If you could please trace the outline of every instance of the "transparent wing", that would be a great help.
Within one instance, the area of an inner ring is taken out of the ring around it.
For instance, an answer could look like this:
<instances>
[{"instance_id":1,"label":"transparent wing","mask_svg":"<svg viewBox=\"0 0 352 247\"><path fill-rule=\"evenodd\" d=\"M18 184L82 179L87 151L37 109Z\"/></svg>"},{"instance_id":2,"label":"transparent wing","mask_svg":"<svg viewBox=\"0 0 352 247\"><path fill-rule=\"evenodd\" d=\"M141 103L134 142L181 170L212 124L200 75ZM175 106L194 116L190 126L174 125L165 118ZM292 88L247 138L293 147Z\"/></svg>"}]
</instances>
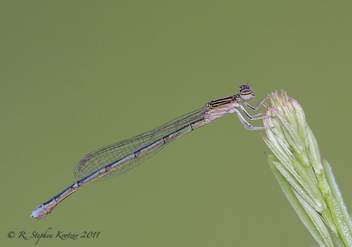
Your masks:
<instances>
[{"instance_id":1,"label":"transparent wing","mask_svg":"<svg viewBox=\"0 0 352 247\"><path fill-rule=\"evenodd\" d=\"M121 141L99 149L85 155L81 161L76 166L74 172L75 177L79 180L107 165L115 162L124 157L149 144L154 142L159 139L184 127L195 121L203 119L205 111L205 107L184 115L173 120L157 128L139 135L126 140ZM164 145L136 159L116 170L107 174L95 181L102 181L114 177L131 169L149 158L162 149L165 145Z\"/></svg>"}]
</instances>

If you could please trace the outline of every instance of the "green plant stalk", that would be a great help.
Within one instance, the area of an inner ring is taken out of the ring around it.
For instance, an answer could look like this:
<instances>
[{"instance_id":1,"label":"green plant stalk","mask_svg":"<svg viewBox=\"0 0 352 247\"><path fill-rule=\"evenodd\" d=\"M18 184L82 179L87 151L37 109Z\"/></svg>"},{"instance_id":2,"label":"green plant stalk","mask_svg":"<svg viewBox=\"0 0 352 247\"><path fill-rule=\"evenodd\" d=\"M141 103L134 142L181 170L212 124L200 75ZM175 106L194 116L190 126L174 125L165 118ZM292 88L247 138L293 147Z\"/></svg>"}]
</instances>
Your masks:
<instances>
[{"instance_id":1,"label":"green plant stalk","mask_svg":"<svg viewBox=\"0 0 352 247\"><path fill-rule=\"evenodd\" d=\"M307 123L303 110L297 101L289 97L282 91L280 95L277 91L270 96L271 106L268 105L266 115L270 117L264 119L264 125L266 128L266 137L262 136L265 142L274 154L272 155L266 155L272 170L284 193L303 223L320 246L352 246L352 222L345 205L329 164L327 161L321 158L317 142L312 132Z\"/></svg>"}]
</instances>

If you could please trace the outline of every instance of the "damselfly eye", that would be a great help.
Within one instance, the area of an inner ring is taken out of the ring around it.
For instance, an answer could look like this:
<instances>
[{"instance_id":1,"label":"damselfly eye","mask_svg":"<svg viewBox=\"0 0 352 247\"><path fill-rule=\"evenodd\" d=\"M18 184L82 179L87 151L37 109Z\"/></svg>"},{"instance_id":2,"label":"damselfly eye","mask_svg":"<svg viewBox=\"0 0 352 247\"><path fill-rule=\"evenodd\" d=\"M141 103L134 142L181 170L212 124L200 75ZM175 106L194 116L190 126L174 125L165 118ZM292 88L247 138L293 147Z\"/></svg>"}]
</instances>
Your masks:
<instances>
[{"instance_id":1,"label":"damselfly eye","mask_svg":"<svg viewBox=\"0 0 352 247\"><path fill-rule=\"evenodd\" d=\"M249 89L250 91L250 88L248 84L244 84L240 86L239 89L240 94L242 90L244 90Z\"/></svg>"}]
</instances>

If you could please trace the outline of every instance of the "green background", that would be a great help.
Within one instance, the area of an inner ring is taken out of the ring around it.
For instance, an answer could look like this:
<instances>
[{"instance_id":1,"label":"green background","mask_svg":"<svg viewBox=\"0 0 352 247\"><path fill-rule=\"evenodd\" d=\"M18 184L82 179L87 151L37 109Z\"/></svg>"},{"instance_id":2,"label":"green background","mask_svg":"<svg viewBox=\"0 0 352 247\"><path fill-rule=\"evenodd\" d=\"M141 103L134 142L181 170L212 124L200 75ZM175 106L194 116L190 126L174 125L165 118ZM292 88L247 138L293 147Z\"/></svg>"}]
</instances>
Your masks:
<instances>
[{"instance_id":1,"label":"green background","mask_svg":"<svg viewBox=\"0 0 352 247\"><path fill-rule=\"evenodd\" d=\"M3 1L0 5L1 31L0 46L1 178L0 246L34 246L35 240L18 239L18 232L45 232L50 226L52 234L61 231L81 234L85 231L100 231L99 238L73 240L41 239L38 244L44 246L289 246L311 246L316 244L287 201L273 176L263 152L270 152L263 142L258 131L246 131L241 125L235 115L228 115L176 141L137 168L117 178L87 186L67 199L54 210L52 214L38 221L29 217L32 210L76 181L72 173L76 164L86 153L106 145L134 136L203 106L211 100L237 94L238 86L248 81L258 97L254 104L269 93L283 88L303 106L308 122L319 143L321 153L331 164L348 208L351 213L351 174L350 149L351 132L352 26L352 1L234 1ZM13 239L8 238L10 230L17 234Z\"/></svg>"}]
</instances>

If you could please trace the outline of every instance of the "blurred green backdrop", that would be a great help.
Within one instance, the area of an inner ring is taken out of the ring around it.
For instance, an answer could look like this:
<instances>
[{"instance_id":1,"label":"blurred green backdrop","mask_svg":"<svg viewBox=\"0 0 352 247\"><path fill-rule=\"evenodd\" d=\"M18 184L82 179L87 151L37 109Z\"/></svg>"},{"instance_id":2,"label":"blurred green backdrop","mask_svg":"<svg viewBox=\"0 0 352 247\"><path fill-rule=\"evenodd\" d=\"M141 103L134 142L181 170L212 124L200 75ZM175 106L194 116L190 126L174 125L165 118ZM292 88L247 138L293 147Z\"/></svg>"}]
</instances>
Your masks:
<instances>
[{"instance_id":1,"label":"blurred green backdrop","mask_svg":"<svg viewBox=\"0 0 352 247\"><path fill-rule=\"evenodd\" d=\"M351 124L350 99L352 72L352 28L351 1L214 1L159 1L4 1L0 4L1 28L0 65L1 71L0 94L1 130L1 239L2 246L34 245L37 240L18 238L19 231L25 231L28 236L34 231L45 232L50 226L54 235L59 231L81 234L85 231L101 231L97 239L62 240L58 239L41 239L38 244L44 246L311 246L316 244L284 197L268 165L263 151L270 152L261 139L260 132L246 131L234 115L228 115L176 141L140 166L117 178L87 186L58 206L52 214L38 221L29 218L32 210L76 181L71 172L79 160L87 153L97 148L134 136L198 108L211 100L235 94L240 86L248 81L257 94L257 102L271 92L283 88L303 106L309 123L318 140L322 154L331 164L348 208L351 213L351 167L350 156ZM15 238L7 237L10 231L15 231Z\"/></svg>"}]
</instances>

